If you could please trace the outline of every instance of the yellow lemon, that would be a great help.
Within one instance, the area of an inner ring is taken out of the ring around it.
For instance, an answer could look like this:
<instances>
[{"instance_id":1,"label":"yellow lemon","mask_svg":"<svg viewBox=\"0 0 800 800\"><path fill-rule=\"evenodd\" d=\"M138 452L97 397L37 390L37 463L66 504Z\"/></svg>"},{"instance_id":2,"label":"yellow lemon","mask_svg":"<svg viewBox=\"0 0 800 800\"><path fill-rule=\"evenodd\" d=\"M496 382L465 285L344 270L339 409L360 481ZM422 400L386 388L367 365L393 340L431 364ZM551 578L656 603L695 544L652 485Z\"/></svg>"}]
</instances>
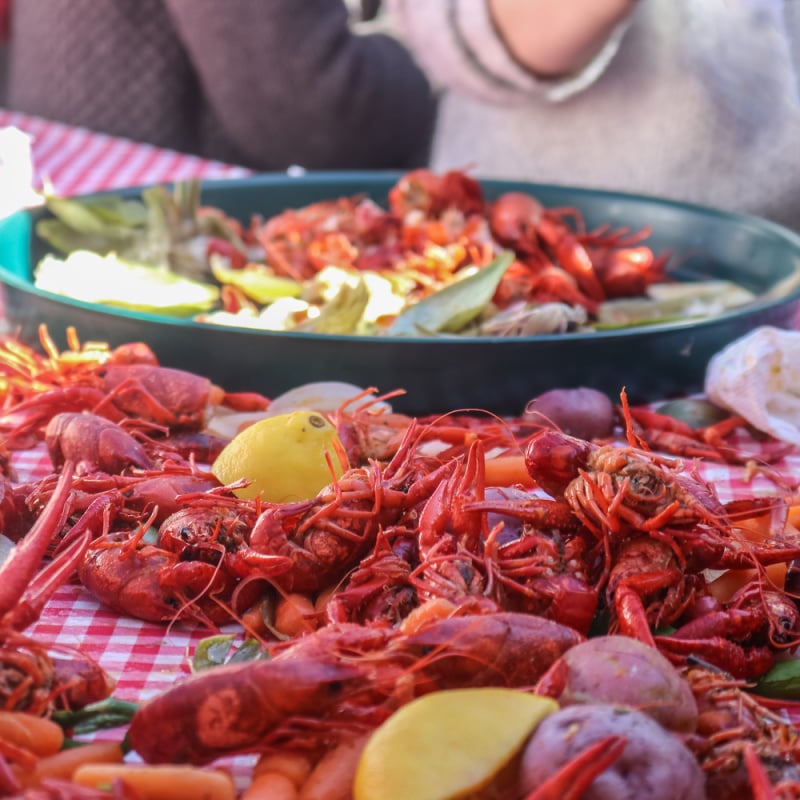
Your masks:
<instances>
[{"instance_id":1,"label":"yellow lemon","mask_svg":"<svg viewBox=\"0 0 800 800\"><path fill-rule=\"evenodd\" d=\"M341 475L346 467L341 462L343 452L334 426L319 413L307 410L297 411L264 419L247 427L229 442L212 465L212 473L225 485L244 478L253 482L245 488L234 490L237 496L248 500L259 495L267 502L282 503L312 498L325 486ZM334 470L332 475L326 453Z\"/></svg>"},{"instance_id":2,"label":"yellow lemon","mask_svg":"<svg viewBox=\"0 0 800 800\"><path fill-rule=\"evenodd\" d=\"M541 719L558 709L558 704L550 698L501 687L482 687L441 691L425 695L400 708L371 735L360 757L354 783L354 800L452 800L485 796L480 793L485 790L491 795L495 781L515 780L516 775L506 775L503 769L511 764Z\"/></svg>"}]
</instances>

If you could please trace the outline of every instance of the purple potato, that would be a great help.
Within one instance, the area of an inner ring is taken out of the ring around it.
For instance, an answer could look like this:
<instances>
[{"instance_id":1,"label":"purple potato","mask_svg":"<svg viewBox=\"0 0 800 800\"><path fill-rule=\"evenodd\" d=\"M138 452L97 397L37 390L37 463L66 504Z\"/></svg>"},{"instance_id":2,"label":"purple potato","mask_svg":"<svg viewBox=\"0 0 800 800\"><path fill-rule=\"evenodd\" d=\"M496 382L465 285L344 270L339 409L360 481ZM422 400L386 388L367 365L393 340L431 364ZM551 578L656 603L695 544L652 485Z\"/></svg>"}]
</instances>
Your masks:
<instances>
[{"instance_id":1,"label":"purple potato","mask_svg":"<svg viewBox=\"0 0 800 800\"><path fill-rule=\"evenodd\" d=\"M675 734L669 732L649 716L633 709L598 704L570 706L554 713L541 722L527 743L522 756L520 775L520 796L524 796L593 744L611 736L623 736L626 746L619 757L598 776L581 796L582 800L705 800L705 777L692 753ZM567 779L565 788L573 782Z\"/></svg>"},{"instance_id":2,"label":"purple potato","mask_svg":"<svg viewBox=\"0 0 800 800\"><path fill-rule=\"evenodd\" d=\"M529 421L539 423L543 426L557 429L569 435L586 440L609 437L613 432L615 420L615 410L613 404L606 394L597 390L585 387L569 389L556 389L546 392L531 400L526 407L523 418Z\"/></svg>"},{"instance_id":3,"label":"purple potato","mask_svg":"<svg viewBox=\"0 0 800 800\"><path fill-rule=\"evenodd\" d=\"M618 635L591 638L569 649L562 657L566 669L564 691L557 699L561 706L578 704L605 703L634 708L649 715L665 727L683 733L691 733L696 729L698 716L696 700L688 683L666 657L653 647L630 637Z\"/></svg>"}]
</instances>

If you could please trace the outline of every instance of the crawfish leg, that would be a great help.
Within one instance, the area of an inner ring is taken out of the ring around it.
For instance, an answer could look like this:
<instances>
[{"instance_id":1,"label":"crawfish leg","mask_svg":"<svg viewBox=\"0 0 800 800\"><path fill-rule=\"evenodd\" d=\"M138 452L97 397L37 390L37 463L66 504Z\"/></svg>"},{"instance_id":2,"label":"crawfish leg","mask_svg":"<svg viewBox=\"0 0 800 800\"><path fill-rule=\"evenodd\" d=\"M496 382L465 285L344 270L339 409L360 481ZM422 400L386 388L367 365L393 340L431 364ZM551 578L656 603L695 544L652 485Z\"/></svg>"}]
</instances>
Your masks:
<instances>
[{"instance_id":1,"label":"crawfish leg","mask_svg":"<svg viewBox=\"0 0 800 800\"><path fill-rule=\"evenodd\" d=\"M621 736L610 736L591 745L524 797L523 800L580 800L596 778L617 760L627 744L627 740Z\"/></svg>"}]
</instances>

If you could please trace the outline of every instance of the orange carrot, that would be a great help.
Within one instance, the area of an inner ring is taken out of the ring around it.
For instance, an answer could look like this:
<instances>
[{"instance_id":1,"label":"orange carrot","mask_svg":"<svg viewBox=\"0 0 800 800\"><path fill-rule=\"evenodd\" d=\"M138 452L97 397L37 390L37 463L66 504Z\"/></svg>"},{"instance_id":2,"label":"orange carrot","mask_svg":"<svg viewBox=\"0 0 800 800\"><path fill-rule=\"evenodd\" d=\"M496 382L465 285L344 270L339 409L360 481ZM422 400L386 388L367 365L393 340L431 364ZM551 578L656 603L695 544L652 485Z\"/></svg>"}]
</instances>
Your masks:
<instances>
[{"instance_id":1,"label":"orange carrot","mask_svg":"<svg viewBox=\"0 0 800 800\"><path fill-rule=\"evenodd\" d=\"M771 523L771 515L768 513L761 515L736 521L733 528L744 538L749 541L756 542L760 542L764 540L769 536Z\"/></svg>"},{"instance_id":2,"label":"orange carrot","mask_svg":"<svg viewBox=\"0 0 800 800\"><path fill-rule=\"evenodd\" d=\"M243 613L241 619L242 626L249 635L256 636L262 636L268 633L268 629L264 621L261 608L261 603L259 602Z\"/></svg>"},{"instance_id":3,"label":"orange carrot","mask_svg":"<svg viewBox=\"0 0 800 800\"><path fill-rule=\"evenodd\" d=\"M368 733L359 737L342 743L324 755L316 765L300 790L297 800L349 800L352 796L354 778L361 754L372 733Z\"/></svg>"},{"instance_id":4,"label":"orange carrot","mask_svg":"<svg viewBox=\"0 0 800 800\"><path fill-rule=\"evenodd\" d=\"M737 591L750 581L758 577L755 569L737 569L735 570L728 570L708 584L709 593L720 602L727 602L733 595ZM767 578L778 587L783 587L787 570L787 563L778 563L765 567Z\"/></svg>"},{"instance_id":5,"label":"orange carrot","mask_svg":"<svg viewBox=\"0 0 800 800\"><path fill-rule=\"evenodd\" d=\"M121 763L123 759L123 752L119 742L99 741L90 743L77 747L72 747L39 759L33 771L13 770L23 788L34 788L39 786L45 778L71 779L74 772L79 766L89 763Z\"/></svg>"},{"instance_id":6,"label":"orange carrot","mask_svg":"<svg viewBox=\"0 0 800 800\"><path fill-rule=\"evenodd\" d=\"M277 631L287 636L292 637L305 633L309 633L319 627L316 618L316 613L313 602L305 595L294 593L286 595L277 604L274 627Z\"/></svg>"},{"instance_id":7,"label":"orange carrot","mask_svg":"<svg viewBox=\"0 0 800 800\"><path fill-rule=\"evenodd\" d=\"M104 764L83 764L73 774L72 779L77 785L100 789L108 789L118 781L132 789L143 800L220 800L235 800L236 794L234 782L230 775L219 770L172 765Z\"/></svg>"},{"instance_id":8,"label":"orange carrot","mask_svg":"<svg viewBox=\"0 0 800 800\"><path fill-rule=\"evenodd\" d=\"M535 487L535 482L528 472L525 463L524 455L513 455L511 456L500 456L485 460L485 481L487 486L508 486L519 484L528 487Z\"/></svg>"},{"instance_id":9,"label":"orange carrot","mask_svg":"<svg viewBox=\"0 0 800 800\"><path fill-rule=\"evenodd\" d=\"M7 711L0 711L0 738L15 745L26 749L38 756L47 756L57 752L61 749L64 741L64 732L60 725L50 719L23 712Z\"/></svg>"},{"instance_id":10,"label":"orange carrot","mask_svg":"<svg viewBox=\"0 0 800 800\"><path fill-rule=\"evenodd\" d=\"M339 589L339 585L333 585L319 592L314 602L315 611L319 614L325 614L327 604L336 593Z\"/></svg>"},{"instance_id":11,"label":"orange carrot","mask_svg":"<svg viewBox=\"0 0 800 800\"><path fill-rule=\"evenodd\" d=\"M266 754L261 756L254 767L254 777L264 773L279 773L291 780L295 787L301 786L307 778L312 768L312 764L308 756L298 752L285 751Z\"/></svg>"},{"instance_id":12,"label":"orange carrot","mask_svg":"<svg viewBox=\"0 0 800 800\"><path fill-rule=\"evenodd\" d=\"M242 793L240 800L297 800L298 796L297 788L290 778L278 772L270 772L266 771L254 776L250 785Z\"/></svg>"},{"instance_id":13,"label":"orange carrot","mask_svg":"<svg viewBox=\"0 0 800 800\"><path fill-rule=\"evenodd\" d=\"M439 620L450 616L453 612L455 608L454 604L445 598L433 598L426 601L421 605L413 609L401 622L399 628L402 633L406 635L412 634L429 621Z\"/></svg>"}]
</instances>

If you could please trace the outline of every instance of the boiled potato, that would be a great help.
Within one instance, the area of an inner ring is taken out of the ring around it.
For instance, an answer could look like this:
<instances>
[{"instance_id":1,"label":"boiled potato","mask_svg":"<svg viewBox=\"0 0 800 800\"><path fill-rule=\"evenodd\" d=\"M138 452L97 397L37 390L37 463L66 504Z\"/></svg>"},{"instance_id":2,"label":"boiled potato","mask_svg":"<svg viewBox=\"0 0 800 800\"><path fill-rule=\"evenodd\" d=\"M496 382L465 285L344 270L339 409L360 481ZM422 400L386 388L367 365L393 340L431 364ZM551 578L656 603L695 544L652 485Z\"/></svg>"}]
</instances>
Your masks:
<instances>
[{"instance_id":1,"label":"boiled potato","mask_svg":"<svg viewBox=\"0 0 800 800\"><path fill-rule=\"evenodd\" d=\"M611 635L591 638L569 649L562 657L566 670L564 692L557 698L561 706L583 703L606 703L633 707L651 716L667 728L681 732L692 732L696 728L698 713L696 702L689 685L669 660L653 647L627 636Z\"/></svg>"},{"instance_id":2,"label":"boiled potato","mask_svg":"<svg viewBox=\"0 0 800 800\"><path fill-rule=\"evenodd\" d=\"M501 796L496 783L502 780L504 771L520 753L526 740L542 719L557 710L558 706L552 699L508 688L483 687L448 690L425 695L402 707L380 726L369 739L360 758L354 783L353 800L456 800L468 798L482 800ZM516 770L508 778L510 785L516 781Z\"/></svg>"},{"instance_id":3,"label":"boiled potato","mask_svg":"<svg viewBox=\"0 0 800 800\"><path fill-rule=\"evenodd\" d=\"M586 387L567 389L556 389L543 393L529 402L524 413L524 418L548 427L554 427L569 435L586 440L609 437L613 431L615 418L614 407L609 397L598 390Z\"/></svg>"},{"instance_id":4,"label":"boiled potato","mask_svg":"<svg viewBox=\"0 0 800 800\"><path fill-rule=\"evenodd\" d=\"M625 747L617 759L597 776L582 796L582 800L705 800L705 777L694 756L678 737L664 728L649 716L633 709L598 704L570 706L544 719L530 738L523 753L520 772L520 796L524 796L592 745L611 736L624 736ZM564 790L574 782L574 777L565 779Z\"/></svg>"}]
</instances>

